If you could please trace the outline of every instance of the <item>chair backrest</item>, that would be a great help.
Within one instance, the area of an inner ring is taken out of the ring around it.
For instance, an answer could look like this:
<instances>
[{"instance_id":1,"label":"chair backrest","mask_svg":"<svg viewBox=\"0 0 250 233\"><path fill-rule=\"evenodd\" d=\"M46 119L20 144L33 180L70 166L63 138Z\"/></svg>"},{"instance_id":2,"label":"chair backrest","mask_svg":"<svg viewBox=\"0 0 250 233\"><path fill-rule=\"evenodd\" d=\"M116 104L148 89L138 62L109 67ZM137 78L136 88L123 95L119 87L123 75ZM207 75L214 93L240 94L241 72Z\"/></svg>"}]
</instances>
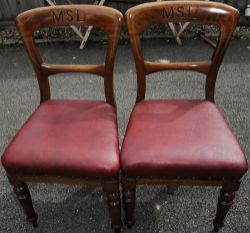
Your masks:
<instances>
[{"instance_id":1,"label":"chair backrest","mask_svg":"<svg viewBox=\"0 0 250 233\"><path fill-rule=\"evenodd\" d=\"M214 102L214 91L217 74L226 50L236 26L239 16L239 12L234 8L228 5L220 3L199 1L168 1L158 3L160 2L142 4L130 9L126 12L126 22L135 60L137 73L137 103L145 98L146 84L145 76L151 73L167 70L187 70L200 72L206 75L206 99ZM169 22L189 22L200 23L218 26L220 33L216 47L210 60L206 61L179 62L165 63L153 62L145 61L143 55L139 35L143 27L152 24L165 24Z\"/></svg>"},{"instance_id":2,"label":"chair backrest","mask_svg":"<svg viewBox=\"0 0 250 233\"><path fill-rule=\"evenodd\" d=\"M118 44L123 17L119 11L108 7L88 5L70 5L65 6L43 7L27 11L17 16L16 21L16 26L20 34L29 56L36 74L40 90L40 98L41 102L50 99L50 89L48 77L50 75L58 73L71 72L79 72L92 73L104 77L104 84L106 101L115 107L114 93L113 88L113 70L116 51ZM39 28L49 26L49 27L58 26L70 26L68 25L85 26L93 25L95 27L100 28L106 32L108 36L108 41L105 64L95 64L91 65L83 64L44 64L40 54L36 46L33 36L33 32Z\"/></svg>"}]
</instances>

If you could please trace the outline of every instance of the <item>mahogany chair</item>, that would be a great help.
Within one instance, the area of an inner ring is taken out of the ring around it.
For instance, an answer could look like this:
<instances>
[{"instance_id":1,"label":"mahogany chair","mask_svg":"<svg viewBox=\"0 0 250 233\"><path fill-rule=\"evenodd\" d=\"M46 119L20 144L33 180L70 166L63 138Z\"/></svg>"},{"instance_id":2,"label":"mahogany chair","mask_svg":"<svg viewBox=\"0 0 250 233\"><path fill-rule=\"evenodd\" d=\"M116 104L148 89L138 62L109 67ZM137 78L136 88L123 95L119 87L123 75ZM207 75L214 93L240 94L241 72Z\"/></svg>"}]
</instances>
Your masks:
<instances>
[{"instance_id":1,"label":"mahogany chair","mask_svg":"<svg viewBox=\"0 0 250 233\"><path fill-rule=\"evenodd\" d=\"M107 195L112 227L116 233L120 232L121 224L121 211L119 187L119 178L120 166L116 109L113 88L113 70L116 51L118 44L123 17L120 12L112 8L88 5L75 5L73 6L60 6L39 8L22 13L16 18L16 25L26 48L37 78L40 90L40 97L41 103L18 132L3 154L2 162L10 182L14 187L14 191L27 216L28 221L37 226L37 215L33 207L28 187L25 182L36 182L70 184L101 186ZM108 43L105 64L86 65L82 64L44 64L33 38L33 32L42 27L66 26L68 25L93 25L104 30L108 36ZM50 89L48 76L64 72L79 72L96 74L104 78L104 85L106 101L82 100L50 100Z\"/></svg>"},{"instance_id":2,"label":"mahogany chair","mask_svg":"<svg viewBox=\"0 0 250 233\"><path fill-rule=\"evenodd\" d=\"M237 10L230 6L220 3L195 1L169 1L167 2L143 4L130 9L126 13L126 22L137 70L137 95L136 104L131 114L121 151L123 200L125 208L125 224L130 227L134 224L134 214L136 190L136 185L143 184L161 184L222 186L219 197L216 217L213 222L215 232L223 226L224 219L233 202L235 194L239 187L241 178L248 168L247 160L240 146L228 125L214 103L214 91L217 74L232 35L235 29L239 14ZM217 45L210 60L206 61L177 62L167 63L151 62L144 60L139 35L142 28L150 24L174 22L186 22L184 21L206 24L217 25L220 30L220 34ZM144 100L146 87L146 75L164 70L180 70L195 71L206 75L205 100Z\"/></svg>"}]
</instances>

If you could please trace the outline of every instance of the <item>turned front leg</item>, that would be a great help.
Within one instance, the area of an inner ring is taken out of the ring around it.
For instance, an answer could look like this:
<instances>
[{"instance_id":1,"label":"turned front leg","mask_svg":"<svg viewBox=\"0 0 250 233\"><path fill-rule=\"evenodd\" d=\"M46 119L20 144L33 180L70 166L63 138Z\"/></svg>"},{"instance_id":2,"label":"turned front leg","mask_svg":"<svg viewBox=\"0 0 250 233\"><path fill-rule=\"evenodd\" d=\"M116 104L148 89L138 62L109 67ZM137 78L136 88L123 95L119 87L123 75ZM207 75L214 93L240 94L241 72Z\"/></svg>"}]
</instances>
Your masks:
<instances>
[{"instance_id":1,"label":"turned front leg","mask_svg":"<svg viewBox=\"0 0 250 233\"><path fill-rule=\"evenodd\" d=\"M123 178L122 183L123 201L125 212L125 224L130 228L134 225L135 221L134 215L136 199L136 181L133 179L129 179Z\"/></svg>"},{"instance_id":2,"label":"turned front leg","mask_svg":"<svg viewBox=\"0 0 250 233\"><path fill-rule=\"evenodd\" d=\"M218 200L217 210L216 217L213 222L214 226L214 231L217 232L218 232L220 228L222 228L224 224L224 220L229 210L233 203L233 201L235 197L235 192L239 189L240 183L241 182L235 181L231 181L233 182L228 182L224 184L220 192L220 194Z\"/></svg>"},{"instance_id":3,"label":"turned front leg","mask_svg":"<svg viewBox=\"0 0 250 233\"><path fill-rule=\"evenodd\" d=\"M111 218L111 226L115 233L120 233L121 227L122 227L121 216L121 202L120 197L119 186L118 182L106 182L104 183L103 184L103 189L105 192L107 196L108 205Z\"/></svg>"},{"instance_id":4,"label":"turned front leg","mask_svg":"<svg viewBox=\"0 0 250 233\"><path fill-rule=\"evenodd\" d=\"M21 205L27 217L27 221L31 223L34 227L36 227L38 226L37 219L38 217L34 210L33 205L31 198L31 197L27 184L23 182L15 182L11 184L14 186L13 189L17 197L17 198Z\"/></svg>"}]
</instances>

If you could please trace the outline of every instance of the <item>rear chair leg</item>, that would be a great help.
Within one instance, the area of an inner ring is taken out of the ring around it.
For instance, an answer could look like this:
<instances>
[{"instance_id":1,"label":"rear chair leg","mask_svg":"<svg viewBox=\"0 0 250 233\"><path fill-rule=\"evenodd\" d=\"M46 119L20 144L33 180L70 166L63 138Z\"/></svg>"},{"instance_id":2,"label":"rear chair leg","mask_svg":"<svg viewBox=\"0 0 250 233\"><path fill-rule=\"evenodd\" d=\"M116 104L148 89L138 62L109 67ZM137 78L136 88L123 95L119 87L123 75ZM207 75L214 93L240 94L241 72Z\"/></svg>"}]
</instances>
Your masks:
<instances>
[{"instance_id":1,"label":"rear chair leg","mask_svg":"<svg viewBox=\"0 0 250 233\"><path fill-rule=\"evenodd\" d=\"M235 192L239 189L240 185L240 182L238 181L234 181L230 182L226 182L223 186L220 192L220 194L218 200L217 210L216 217L213 222L215 232L218 232L220 228L222 228L224 225L224 220L229 210L233 203L233 201L235 197Z\"/></svg>"},{"instance_id":2,"label":"rear chair leg","mask_svg":"<svg viewBox=\"0 0 250 233\"><path fill-rule=\"evenodd\" d=\"M13 189L16 195L18 200L20 203L27 217L27 221L31 223L34 227L38 227L37 219L38 217L34 210L32 202L31 197L27 184L24 182L20 182L20 181L9 178L10 182L13 186Z\"/></svg>"},{"instance_id":3,"label":"rear chair leg","mask_svg":"<svg viewBox=\"0 0 250 233\"><path fill-rule=\"evenodd\" d=\"M111 217L111 226L115 233L120 233L121 227L122 227L121 216L121 204L119 187L119 183L116 181L114 182L106 182L102 184L103 189L107 196L108 203L110 215Z\"/></svg>"},{"instance_id":4,"label":"rear chair leg","mask_svg":"<svg viewBox=\"0 0 250 233\"><path fill-rule=\"evenodd\" d=\"M124 178L123 177L122 182L123 201L123 202L125 210L125 222L126 226L130 228L134 225L135 221L134 215L136 198L136 180L134 179L128 179Z\"/></svg>"}]
</instances>

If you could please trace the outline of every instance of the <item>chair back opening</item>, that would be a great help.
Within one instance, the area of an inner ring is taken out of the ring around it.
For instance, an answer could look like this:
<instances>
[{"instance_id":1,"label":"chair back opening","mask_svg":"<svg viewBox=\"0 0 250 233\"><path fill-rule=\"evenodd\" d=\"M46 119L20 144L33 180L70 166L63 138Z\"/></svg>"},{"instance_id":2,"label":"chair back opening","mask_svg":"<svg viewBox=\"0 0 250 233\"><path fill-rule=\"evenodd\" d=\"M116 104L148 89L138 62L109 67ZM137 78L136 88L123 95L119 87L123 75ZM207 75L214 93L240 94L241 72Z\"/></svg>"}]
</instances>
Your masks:
<instances>
[{"instance_id":1,"label":"chair back opening","mask_svg":"<svg viewBox=\"0 0 250 233\"><path fill-rule=\"evenodd\" d=\"M40 90L40 102L50 99L50 89L48 77L53 74L73 72L79 72L95 74L104 78L104 85L106 101L115 107L115 103L113 85L113 72L115 56L118 44L122 22L122 14L118 11L109 7L88 5L70 5L65 6L56 6L39 8L27 11L19 15L16 19L16 25L27 51L36 74ZM67 26L72 26L70 25L81 26L93 26L102 29L107 33L108 41L106 56L104 64L50 64L44 63L35 43L33 35L34 31L40 28L46 27Z\"/></svg>"},{"instance_id":2,"label":"chair back opening","mask_svg":"<svg viewBox=\"0 0 250 233\"><path fill-rule=\"evenodd\" d=\"M158 3L160 2L142 4L130 9L126 12L126 22L128 29L131 44L136 65L137 75L137 103L145 98L146 84L145 76L155 72L170 70L184 70L200 72L206 75L206 85L205 89L206 93L206 99L214 102L214 91L217 75L223 58L239 18L239 12L234 8L228 5L220 3L199 1L168 1ZM219 31L219 35L215 50L212 55L211 59L202 61L174 62L152 62L144 59L141 46L140 35L141 32L144 27L154 24L166 24L170 22L176 23L179 22L187 22L212 25L218 26Z\"/></svg>"}]
</instances>

